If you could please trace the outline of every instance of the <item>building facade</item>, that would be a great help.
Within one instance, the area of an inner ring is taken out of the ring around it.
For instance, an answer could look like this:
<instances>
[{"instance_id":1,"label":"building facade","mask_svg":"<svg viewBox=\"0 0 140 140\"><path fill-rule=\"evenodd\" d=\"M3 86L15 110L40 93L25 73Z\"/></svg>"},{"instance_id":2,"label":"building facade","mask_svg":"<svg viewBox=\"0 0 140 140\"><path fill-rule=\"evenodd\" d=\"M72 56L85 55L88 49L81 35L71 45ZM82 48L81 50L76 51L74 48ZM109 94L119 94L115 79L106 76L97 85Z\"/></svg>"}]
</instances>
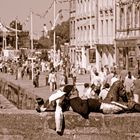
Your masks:
<instances>
[{"instance_id":1,"label":"building facade","mask_svg":"<svg viewBox=\"0 0 140 140\"><path fill-rule=\"evenodd\" d=\"M70 43L69 50L70 60L71 64L75 64L76 56L76 49L75 51L76 46L76 42L75 29L75 19L76 5L76 0L71 0L70 3Z\"/></svg>"},{"instance_id":2,"label":"building facade","mask_svg":"<svg viewBox=\"0 0 140 140\"><path fill-rule=\"evenodd\" d=\"M97 13L97 26L98 24L96 31L97 29L97 34L98 36L97 41L95 45L96 45L96 59L97 57L96 65L99 70L100 70L100 68L106 65L110 66L109 67L113 66L113 63L115 63L114 39L115 39L115 0L98 0L97 3L97 8L98 6Z\"/></svg>"},{"instance_id":3,"label":"building facade","mask_svg":"<svg viewBox=\"0 0 140 140\"><path fill-rule=\"evenodd\" d=\"M116 2L116 38L115 42L116 48L116 60L119 67L123 69L135 69L139 67L140 53L140 1L138 0L119 0L117 1Z\"/></svg>"},{"instance_id":4,"label":"building facade","mask_svg":"<svg viewBox=\"0 0 140 140\"><path fill-rule=\"evenodd\" d=\"M71 42L70 40L71 49L76 50L73 54L74 61L76 65L80 66L82 68L88 69L91 65L95 65L98 71L101 67L105 65L109 65L109 66L113 65L114 59L114 45L113 47L114 42L113 41L115 37L115 9L114 11L115 0L71 0L70 10L70 33L71 31L70 38Z\"/></svg>"},{"instance_id":5,"label":"building facade","mask_svg":"<svg viewBox=\"0 0 140 140\"><path fill-rule=\"evenodd\" d=\"M95 57L95 49L94 45L95 39L95 18L96 0L72 0L71 3L70 9L72 9L70 13L71 21L71 26L70 30L71 34L71 39L70 43L74 50L73 56L75 65L78 67L86 69L92 64L96 62Z\"/></svg>"}]
</instances>

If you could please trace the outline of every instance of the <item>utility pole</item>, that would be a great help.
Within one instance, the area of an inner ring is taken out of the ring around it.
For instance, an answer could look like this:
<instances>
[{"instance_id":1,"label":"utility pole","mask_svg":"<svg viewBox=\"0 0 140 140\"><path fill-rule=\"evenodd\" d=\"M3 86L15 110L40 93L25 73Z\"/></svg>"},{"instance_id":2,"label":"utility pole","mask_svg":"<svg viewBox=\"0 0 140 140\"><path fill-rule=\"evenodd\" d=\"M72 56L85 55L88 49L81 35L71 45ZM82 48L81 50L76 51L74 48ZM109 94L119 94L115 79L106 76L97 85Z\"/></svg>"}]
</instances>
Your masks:
<instances>
[{"instance_id":1,"label":"utility pole","mask_svg":"<svg viewBox=\"0 0 140 140\"><path fill-rule=\"evenodd\" d=\"M53 47L54 51L53 52L54 56L53 60L54 66L54 68L56 64L55 64L56 50L56 39L55 26L56 18L55 20L56 16L55 18L56 14L55 16L56 8L56 0L54 0L54 22L53 26L55 27L53 27L54 31L54 35L53 33L54 41L53 39L54 43L53 41L54 45L54 49Z\"/></svg>"},{"instance_id":2,"label":"utility pole","mask_svg":"<svg viewBox=\"0 0 140 140\"><path fill-rule=\"evenodd\" d=\"M16 19L16 26L15 24L16 28L16 50L18 50L18 42L17 29L17 16Z\"/></svg>"},{"instance_id":3,"label":"utility pole","mask_svg":"<svg viewBox=\"0 0 140 140\"><path fill-rule=\"evenodd\" d=\"M31 22L30 20L31 24L31 31L30 36L31 38L30 37L31 41L31 48L32 52L34 48L33 47L33 23L32 14L32 10L31 13L30 18Z\"/></svg>"},{"instance_id":4,"label":"utility pole","mask_svg":"<svg viewBox=\"0 0 140 140\"><path fill-rule=\"evenodd\" d=\"M30 32L31 46L31 52L32 54L30 60L31 58L32 70L32 80L33 82L34 72L34 60L37 58L34 58L33 53L33 48L34 50L33 45L33 23L32 14L32 10L30 14L31 30Z\"/></svg>"},{"instance_id":5,"label":"utility pole","mask_svg":"<svg viewBox=\"0 0 140 140\"><path fill-rule=\"evenodd\" d=\"M91 9L92 5L92 0L90 0L90 48L92 48L92 7Z\"/></svg>"}]
</instances>

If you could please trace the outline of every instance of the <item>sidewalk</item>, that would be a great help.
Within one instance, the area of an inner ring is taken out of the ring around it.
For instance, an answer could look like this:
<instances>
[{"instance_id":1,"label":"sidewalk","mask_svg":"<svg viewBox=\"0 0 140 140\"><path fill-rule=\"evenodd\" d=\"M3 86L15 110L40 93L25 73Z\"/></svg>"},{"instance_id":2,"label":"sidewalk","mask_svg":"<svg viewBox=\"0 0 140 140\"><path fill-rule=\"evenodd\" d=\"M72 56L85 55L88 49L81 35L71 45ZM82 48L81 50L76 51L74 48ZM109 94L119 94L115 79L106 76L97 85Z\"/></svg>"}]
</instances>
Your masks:
<instances>
[{"instance_id":1,"label":"sidewalk","mask_svg":"<svg viewBox=\"0 0 140 140\"><path fill-rule=\"evenodd\" d=\"M25 89L30 91L36 95L46 100L52 93L51 94L49 86L44 85L46 84L45 81L45 73L41 73L40 75L39 82L39 88L34 88L33 83L32 85L32 80L28 80L27 78L23 78L23 80L21 79L15 80L15 75L13 75L5 73L0 73L0 78L5 79L7 81L9 81ZM77 83L81 83L90 82L89 78L89 74L84 74L86 75L78 75L77 78ZM70 78L68 78L69 84L72 83L72 79ZM58 82L59 80L59 73L57 74L58 76Z\"/></svg>"}]
</instances>

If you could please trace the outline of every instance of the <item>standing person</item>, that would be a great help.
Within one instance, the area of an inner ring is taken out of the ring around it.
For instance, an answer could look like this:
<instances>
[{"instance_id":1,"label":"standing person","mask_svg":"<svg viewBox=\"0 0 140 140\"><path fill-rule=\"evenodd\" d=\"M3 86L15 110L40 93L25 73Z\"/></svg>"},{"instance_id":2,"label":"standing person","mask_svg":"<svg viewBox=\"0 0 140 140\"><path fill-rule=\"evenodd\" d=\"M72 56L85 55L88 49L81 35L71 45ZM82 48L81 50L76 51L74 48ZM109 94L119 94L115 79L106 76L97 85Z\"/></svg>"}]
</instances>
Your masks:
<instances>
[{"instance_id":1,"label":"standing person","mask_svg":"<svg viewBox=\"0 0 140 140\"><path fill-rule=\"evenodd\" d=\"M101 86L103 87L105 83L106 73L105 75L104 69L105 68L101 67L101 71L99 72L99 76L101 79Z\"/></svg>"},{"instance_id":2,"label":"standing person","mask_svg":"<svg viewBox=\"0 0 140 140\"><path fill-rule=\"evenodd\" d=\"M49 72L50 71L46 70L46 78L45 76L46 82L46 86L50 85L49 84L48 82L49 76Z\"/></svg>"},{"instance_id":3,"label":"standing person","mask_svg":"<svg viewBox=\"0 0 140 140\"><path fill-rule=\"evenodd\" d=\"M110 86L112 86L114 82L118 81L119 79L119 77L117 73L115 71L114 75L111 80Z\"/></svg>"},{"instance_id":4,"label":"standing person","mask_svg":"<svg viewBox=\"0 0 140 140\"><path fill-rule=\"evenodd\" d=\"M35 71L33 79L33 83L34 87L39 87L39 77L40 73L39 68L36 68Z\"/></svg>"},{"instance_id":5,"label":"standing person","mask_svg":"<svg viewBox=\"0 0 140 140\"><path fill-rule=\"evenodd\" d=\"M126 75L127 77L128 71L124 69L120 72L120 79L123 83L124 82Z\"/></svg>"},{"instance_id":6,"label":"standing person","mask_svg":"<svg viewBox=\"0 0 140 140\"><path fill-rule=\"evenodd\" d=\"M93 73L95 74L94 77L94 78L91 84L95 84L95 86L101 86L101 79L98 72Z\"/></svg>"},{"instance_id":7,"label":"standing person","mask_svg":"<svg viewBox=\"0 0 140 140\"><path fill-rule=\"evenodd\" d=\"M15 64L15 76L16 74L15 80L19 79L18 78L18 69L19 65L16 61Z\"/></svg>"},{"instance_id":8,"label":"standing person","mask_svg":"<svg viewBox=\"0 0 140 140\"><path fill-rule=\"evenodd\" d=\"M41 71L43 72L47 71L46 70L45 64L46 65L44 61L42 59L41 64Z\"/></svg>"},{"instance_id":9,"label":"standing person","mask_svg":"<svg viewBox=\"0 0 140 140\"><path fill-rule=\"evenodd\" d=\"M73 85L75 85L76 81L76 69L74 65L73 65L71 69L71 74L73 82Z\"/></svg>"},{"instance_id":10,"label":"standing person","mask_svg":"<svg viewBox=\"0 0 140 140\"><path fill-rule=\"evenodd\" d=\"M57 87L57 82L56 84L57 79L54 67L49 74L49 77L48 82L50 86L50 91L54 91Z\"/></svg>"},{"instance_id":11,"label":"standing person","mask_svg":"<svg viewBox=\"0 0 140 140\"><path fill-rule=\"evenodd\" d=\"M98 72L95 72L94 79L93 78L93 83L91 84L94 84L96 89L96 93L99 95L101 87L101 79Z\"/></svg>"},{"instance_id":12,"label":"standing person","mask_svg":"<svg viewBox=\"0 0 140 140\"><path fill-rule=\"evenodd\" d=\"M110 88L110 85L107 83L105 83L105 84L99 95L99 99L104 100L106 98Z\"/></svg>"},{"instance_id":13,"label":"standing person","mask_svg":"<svg viewBox=\"0 0 140 140\"><path fill-rule=\"evenodd\" d=\"M106 78L105 83L109 83L107 84L111 85L111 80L114 76L114 71L112 70L111 69L110 73L107 74Z\"/></svg>"},{"instance_id":14,"label":"standing person","mask_svg":"<svg viewBox=\"0 0 140 140\"><path fill-rule=\"evenodd\" d=\"M127 95L128 100L129 99L132 99L133 95L132 90L134 83L134 79L135 79L132 75L130 71L129 71L127 76L125 78L124 83L124 87L126 91Z\"/></svg>"},{"instance_id":15,"label":"standing person","mask_svg":"<svg viewBox=\"0 0 140 140\"><path fill-rule=\"evenodd\" d=\"M96 67L92 66L91 65L90 74L90 80L92 85L94 80L95 74L97 71Z\"/></svg>"},{"instance_id":16,"label":"standing person","mask_svg":"<svg viewBox=\"0 0 140 140\"><path fill-rule=\"evenodd\" d=\"M134 80L133 92L134 100L135 102L140 103L140 69L138 72L138 78L137 76L136 80Z\"/></svg>"}]
</instances>

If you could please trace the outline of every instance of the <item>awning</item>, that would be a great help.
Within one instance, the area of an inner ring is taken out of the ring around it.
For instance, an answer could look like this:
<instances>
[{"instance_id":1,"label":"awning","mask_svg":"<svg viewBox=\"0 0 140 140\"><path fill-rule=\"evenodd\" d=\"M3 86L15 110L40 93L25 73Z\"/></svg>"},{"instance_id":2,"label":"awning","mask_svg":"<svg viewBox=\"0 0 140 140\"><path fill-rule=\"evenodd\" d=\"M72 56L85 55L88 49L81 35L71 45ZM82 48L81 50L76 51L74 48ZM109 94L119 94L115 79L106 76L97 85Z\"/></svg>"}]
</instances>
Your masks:
<instances>
[{"instance_id":1,"label":"awning","mask_svg":"<svg viewBox=\"0 0 140 140\"><path fill-rule=\"evenodd\" d=\"M116 42L116 46L119 47L124 47L122 48L127 47L136 47L137 43L137 40L135 39L131 40L117 40Z\"/></svg>"}]
</instances>

